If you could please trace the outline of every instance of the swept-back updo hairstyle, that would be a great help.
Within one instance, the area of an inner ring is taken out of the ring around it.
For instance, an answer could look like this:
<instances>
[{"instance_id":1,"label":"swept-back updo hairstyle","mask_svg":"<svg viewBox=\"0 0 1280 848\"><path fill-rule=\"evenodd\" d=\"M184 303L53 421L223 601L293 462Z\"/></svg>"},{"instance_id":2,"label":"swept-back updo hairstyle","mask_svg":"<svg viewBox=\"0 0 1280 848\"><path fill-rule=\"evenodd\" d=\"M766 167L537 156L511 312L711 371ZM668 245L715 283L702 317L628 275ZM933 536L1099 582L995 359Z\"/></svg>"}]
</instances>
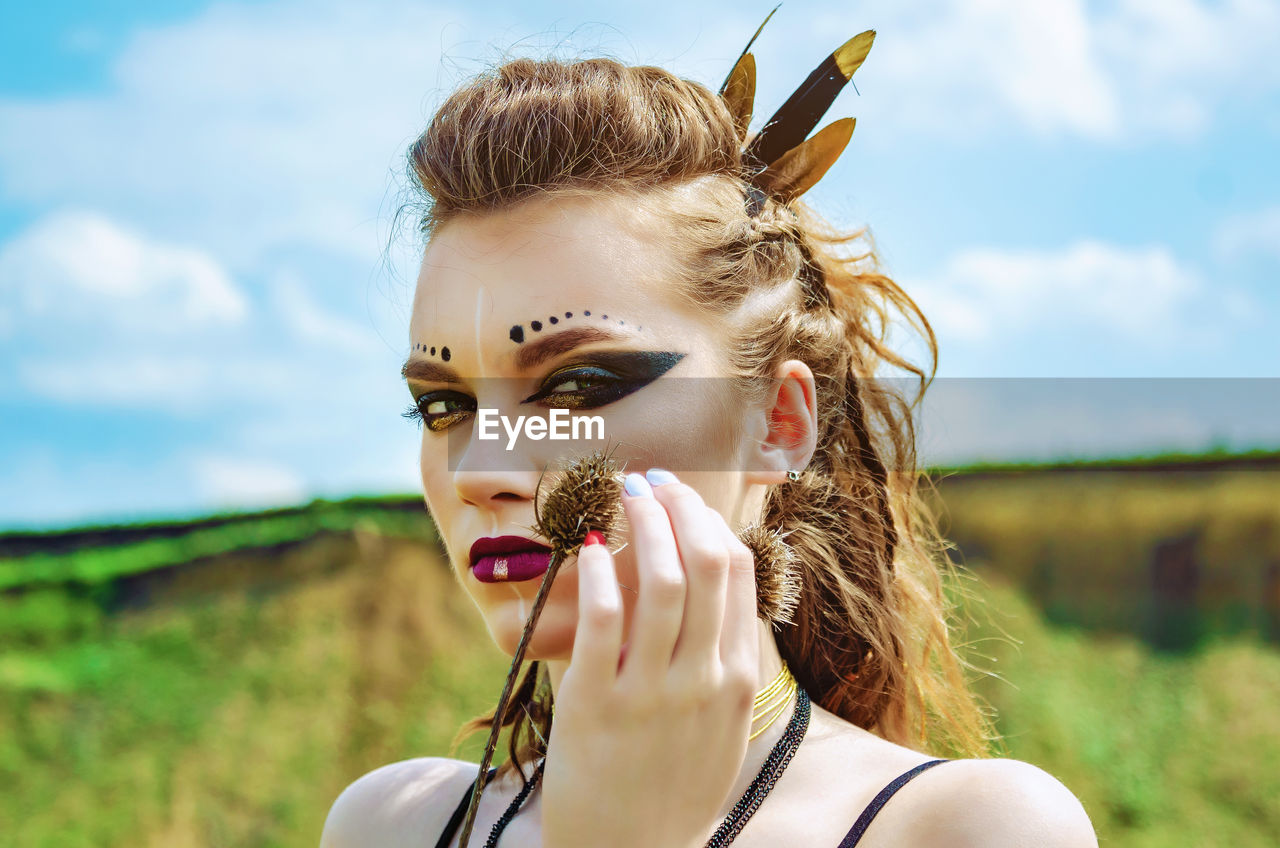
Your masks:
<instances>
[{"instance_id":1,"label":"swept-back updo hairstyle","mask_svg":"<svg viewBox=\"0 0 1280 848\"><path fill-rule=\"evenodd\" d=\"M958 572L919 488L931 482L916 466L913 412L937 369L937 342L927 319L906 292L882 272L866 229L841 234L798 200L784 205L767 196L756 215L748 215L747 172L733 118L721 98L705 86L654 66L628 66L607 57L574 61L520 58L480 74L449 96L408 152L411 177L422 193L420 228L426 238L458 216L482 214L550 194L626 194L639 214L655 214L670 227L680 297L729 323L734 340L728 353L746 403L764 403L774 365L792 357L806 362L815 376L818 414L817 452L800 480L770 487L762 520L786 532L801 566L803 589L793 625L774 625L779 652L816 703L860 727L903 745L946 755L981 756L995 738L987 711L971 692L950 634ZM503 720L511 726L506 771L544 755L551 724L551 689L541 662L527 668ZM886 346L895 315L924 336L931 361L927 373ZM908 380L874 379L883 364L913 374L918 390L911 400L895 386ZM468 721L455 740L492 727L492 714Z\"/></svg>"}]
</instances>

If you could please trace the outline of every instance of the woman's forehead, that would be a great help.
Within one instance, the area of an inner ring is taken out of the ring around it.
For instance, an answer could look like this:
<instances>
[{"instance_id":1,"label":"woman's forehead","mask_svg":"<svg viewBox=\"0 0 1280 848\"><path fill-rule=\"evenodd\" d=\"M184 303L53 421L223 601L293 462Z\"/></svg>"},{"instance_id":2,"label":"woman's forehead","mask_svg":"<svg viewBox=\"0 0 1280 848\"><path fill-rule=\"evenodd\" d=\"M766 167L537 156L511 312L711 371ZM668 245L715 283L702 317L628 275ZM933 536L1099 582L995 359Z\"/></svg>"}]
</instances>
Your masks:
<instances>
[{"instance_id":1,"label":"woman's forehead","mask_svg":"<svg viewBox=\"0 0 1280 848\"><path fill-rule=\"evenodd\" d=\"M552 202L452 220L434 236L424 256L415 295L411 332L414 339L485 325L490 334L497 328L513 342L561 325L639 329L647 322L656 329L659 317L676 310L674 260L669 244L656 232L627 218L615 202L585 202L573 197L560 203Z\"/></svg>"}]
</instances>

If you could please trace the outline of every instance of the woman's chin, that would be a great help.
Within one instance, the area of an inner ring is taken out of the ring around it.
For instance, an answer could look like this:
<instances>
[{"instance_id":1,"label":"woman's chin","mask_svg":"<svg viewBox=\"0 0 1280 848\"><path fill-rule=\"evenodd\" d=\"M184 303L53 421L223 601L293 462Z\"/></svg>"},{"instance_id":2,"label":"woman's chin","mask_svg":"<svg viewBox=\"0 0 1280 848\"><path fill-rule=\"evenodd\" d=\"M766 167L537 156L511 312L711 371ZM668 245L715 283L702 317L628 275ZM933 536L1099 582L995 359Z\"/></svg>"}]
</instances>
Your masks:
<instances>
[{"instance_id":1,"label":"woman's chin","mask_svg":"<svg viewBox=\"0 0 1280 848\"><path fill-rule=\"evenodd\" d=\"M543 609L525 652L524 660L570 660L577 621L577 609L559 611L549 602ZM498 648L509 656L515 656L531 606L513 603L500 610L494 610L486 620L490 634Z\"/></svg>"}]
</instances>

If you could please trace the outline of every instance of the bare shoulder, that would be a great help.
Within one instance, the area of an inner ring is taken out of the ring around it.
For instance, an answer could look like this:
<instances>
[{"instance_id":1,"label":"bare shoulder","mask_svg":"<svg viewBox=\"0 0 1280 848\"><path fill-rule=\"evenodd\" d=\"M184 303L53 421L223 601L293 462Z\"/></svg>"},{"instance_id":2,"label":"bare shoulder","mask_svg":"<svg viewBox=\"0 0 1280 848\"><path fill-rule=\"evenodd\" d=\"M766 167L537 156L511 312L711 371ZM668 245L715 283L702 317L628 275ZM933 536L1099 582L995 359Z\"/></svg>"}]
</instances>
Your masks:
<instances>
[{"instance_id":1,"label":"bare shoulder","mask_svg":"<svg viewBox=\"0 0 1280 848\"><path fill-rule=\"evenodd\" d=\"M1097 838L1086 811L1073 793L1055 777L1037 766L1016 759L994 758L955 760L930 769L914 780L913 799L920 811L906 844L928 845L943 848L996 848L1033 845L1049 848L1097 848Z\"/></svg>"},{"instance_id":2,"label":"bare shoulder","mask_svg":"<svg viewBox=\"0 0 1280 848\"><path fill-rule=\"evenodd\" d=\"M330 809L321 838L321 848L354 848L358 846L377 845L392 848L402 845L420 848L441 832L466 788L475 778L477 765L462 761L438 757L425 757L394 763L374 770L357 779L340 794Z\"/></svg>"}]
</instances>

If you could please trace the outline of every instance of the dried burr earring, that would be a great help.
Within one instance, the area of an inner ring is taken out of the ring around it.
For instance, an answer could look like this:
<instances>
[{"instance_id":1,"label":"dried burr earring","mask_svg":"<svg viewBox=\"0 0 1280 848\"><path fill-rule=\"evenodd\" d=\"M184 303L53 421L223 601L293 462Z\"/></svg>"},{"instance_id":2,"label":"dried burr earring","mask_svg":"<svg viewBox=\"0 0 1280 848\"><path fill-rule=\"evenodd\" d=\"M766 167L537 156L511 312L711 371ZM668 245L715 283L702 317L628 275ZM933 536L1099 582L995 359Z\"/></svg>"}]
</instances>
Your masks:
<instances>
[{"instance_id":1,"label":"dried burr earring","mask_svg":"<svg viewBox=\"0 0 1280 848\"><path fill-rule=\"evenodd\" d=\"M793 623L792 616L799 602L802 581L798 561L793 549L786 542L783 533L755 521L738 532L738 537L754 556L758 604L758 616L773 624Z\"/></svg>"},{"instance_id":2,"label":"dried burr earring","mask_svg":"<svg viewBox=\"0 0 1280 848\"><path fill-rule=\"evenodd\" d=\"M578 553L587 533L592 530L601 531L607 540L615 536L625 516L621 502L622 480L621 470L610 454L595 452L568 462L557 475L554 486L540 505L535 495L535 525L531 528L552 546L548 570L544 575L514 655L493 719L490 736L482 758L461 832L459 845L467 847L485 781L502 727L516 679L534 628L548 597L550 588L564 560ZM538 492L542 491L543 474L539 479Z\"/></svg>"}]
</instances>

